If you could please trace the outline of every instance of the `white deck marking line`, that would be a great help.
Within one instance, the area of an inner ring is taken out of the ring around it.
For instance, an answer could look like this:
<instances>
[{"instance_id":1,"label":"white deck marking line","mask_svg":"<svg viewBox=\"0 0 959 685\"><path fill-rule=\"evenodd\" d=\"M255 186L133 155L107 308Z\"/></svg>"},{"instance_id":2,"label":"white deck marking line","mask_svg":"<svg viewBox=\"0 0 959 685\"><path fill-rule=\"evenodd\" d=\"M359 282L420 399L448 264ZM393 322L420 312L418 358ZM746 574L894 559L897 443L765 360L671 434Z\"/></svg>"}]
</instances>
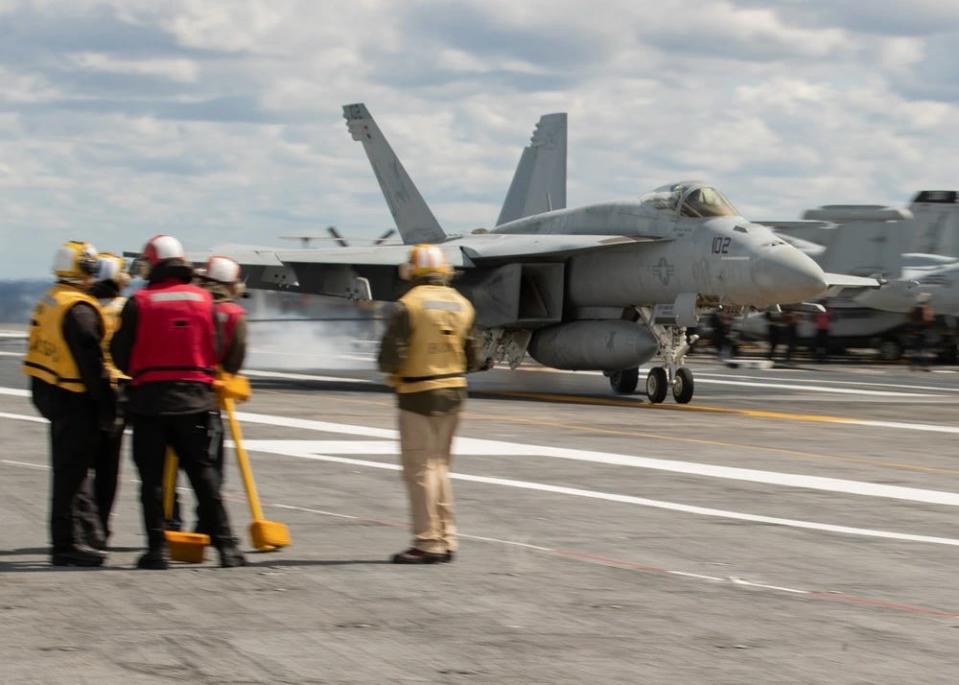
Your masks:
<instances>
[{"instance_id":1,"label":"white deck marking line","mask_svg":"<svg viewBox=\"0 0 959 685\"><path fill-rule=\"evenodd\" d=\"M466 534L459 532L457 537L530 549L563 558L613 568L622 568L650 573L657 573L713 583L719 583L808 596L821 599L838 599L859 606L873 606L911 613L926 614L944 618L955 618L955 614L945 611L912 605L887 602L827 591L806 590L767 584L755 583L731 576L726 578L651 566L633 561L593 555L529 544L523 542L484 536ZM264 502L265 506L358 521L375 521L366 517L291 505ZM42 470L49 470L50 466L3 460L0 463ZM178 491L186 491L189 489L181 486ZM390 525L389 522L377 521L383 525Z\"/></svg>"},{"instance_id":2,"label":"white deck marking line","mask_svg":"<svg viewBox=\"0 0 959 685\"><path fill-rule=\"evenodd\" d=\"M885 383L837 380L774 377L731 374L721 374L710 372L699 371L694 368L694 374L697 380L701 377L716 377L726 379L738 379L772 381L781 381L806 384L819 383L833 385L852 385L868 387L888 387L959 393L959 388L952 387L891 383Z\"/></svg>"},{"instance_id":3,"label":"white deck marking line","mask_svg":"<svg viewBox=\"0 0 959 685\"><path fill-rule=\"evenodd\" d=\"M3 412L0 412L0 418L39 423L48 423L48 421L42 417L16 414Z\"/></svg>"},{"instance_id":4,"label":"white deck marking line","mask_svg":"<svg viewBox=\"0 0 959 685\"><path fill-rule=\"evenodd\" d=\"M793 528L828 532L854 536L927 543L959 547L959 539L885 531L750 514L605 492L512 479L457 473L451 473L450 477L455 480L501 486L540 492L586 498L713 517L761 523ZM401 470L398 464L306 453L292 445L283 446L276 444L284 441L248 441L247 449L252 452L267 453L304 459L395 471Z\"/></svg>"},{"instance_id":5,"label":"white deck marking line","mask_svg":"<svg viewBox=\"0 0 959 685\"><path fill-rule=\"evenodd\" d=\"M786 487L901 500L948 506L959 506L959 494L951 492L881 484L818 476L786 473L604 452L462 437L457 437L454 443L454 452L459 455L482 456L508 455L552 458L677 473L687 475L734 480ZM376 441L294 441L302 445L309 444L312 451L333 454L396 454L398 434L396 430L245 412L237 412L239 421L306 430L381 439ZM254 441L269 448L271 444L287 445L288 440ZM931 426L927 428L958 433L959 427L946 431L946 427ZM5 418L14 418L18 415L0 415ZM0 388L0 393L14 390ZM916 424L902 424L909 429ZM44 421L38 417L29 417L36 421ZM18 390L14 394L29 394ZM889 422L870 422L885 425Z\"/></svg>"},{"instance_id":6,"label":"white deck marking line","mask_svg":"<svg viewBox=\"0 0 959 685\"><path fill-rule=\"evenodd\" d=\"M453 473L450 478L462 481L509 487L526 490L586 498L713 517L761 523L806 530L813 530L855 536L897 540L959 547L959 539L885 531L750 514L605 492L512 479L457 473ZM249 440L247 446L248 451L272 454L297 458L393 471L401 470L398 464L307 453L299 441L265 440ZM21 420L37 421L37 417L20 416ZM12 414L0 414L0 418L19 418Z\"/></svg>"},{"instance_id":7,"label":"white deck marking line","mask_svg":"<svg viewBox=\"0 0 959 685\"><path fill-rule=\"evenodd\" d=\"M0 338L21 339L28 339L28 334L24 332L12 331L8 331L4 330L0 332Z\"/></svg>"},{"instance_id":8,"label":"white deck marking line","mask_svg":"<svg viewBox=\"0 0 959 685\"><path fill-rule=\"evenodd\" d=\"M729 581L736 585L766 589L798 594L810 594L810 590L805 590L799 589L753 582L733 576L729 576Z\"/></svg>"},{"instance_id":9,"label":"white deck marking line","mask_svg":"<svg viewBox=\"0 0 959 685\"><path fill-rule=\"evenodd\" d=\"M4 395L20 397L25 397L27 398L31 397L31 392L25 389L17 388L0 387L0 395Z\"/></svg>"},{"instance_id":10,"label":"white deck marking line","mask_svg":"<svg viewBox=\"0 0 959 685\"><path fill-rule=\"evenodd\" d=\"M959 388L891 383L880 383L857 381L843 381L835 380L774 377L726 373L719 373L712 371L705 371L698 369L694 366L692 370L697 381L702 377L734 380L739 379L794 383L811 384L815 383L843 385L852 385L872 387L893 387L959 393ZM589 371L575 371L549 368L545 367L520 367L515 371L551 373L570 375L587 375L595 377L599 377L599 372ZM648 372L648 368L642 366L639 370L640 373Z\"/></svg>"},{"instance_id":11,"label":"white deck marking line","mask_svg":"<svg viewBox=\"0 0 959 685\"><path fill-rule=\"evenodd\" d=\"M39 470L49 470L50 466L46 465L36 464L12 460L0 459L0 463L1 463L13 466L19 466Z\"/></svg>"},{"instance_id":12,"label":"white deck marking line","mask_svg":"<svg viewBox=\"0 0 959 685\"><path fill-rule=\"evenodd\" d=\"M688 572L676 571L668 571L673 575L699 579L717 582L726 582L725 578Z\"/></svg>"},{"instance_id":13,"label":"white deck marking line","mask_svg":"<svg viewBox=\"0 0 959 685\"><path fill-rule=\"evenodd\" d=\"M0 356L17 357L24 357L23 353L0 351Z\"/></svg>"},{"instance_id":14,"label":"white deck marking line","mask_svg":"<svg viewBox=\"0 0 959 685\"><path fill-rule=\"evenodd\" d=\"M785 383L723 380L711 378L703 378L698 374L695 379L697 383L749 387L783 389L824 392L838 394L893 397L933 397L928 394L903 392L871 390L848 388L835 388L827 386L813 385L797 385Z\"/></svg>"},{"instance_id":15,"label":"white deck marking line","mask_svg":"<svg viewBox=\"0 0 959 685\"><path fill-rule=\"evenodd\" d=\"M295 380L305 380L335 382L341 382L363 384L375 384L375 381L347 377L320 375L316 375L288 372L268 371L264 370L244 369L242 373L246 376Z\"/></svg>"},{"instance_id":16,"label":"white deck marking line","mask_svg":"<svg viewBox=\"0 0 959 685\"><path fill-rule=\"evenodd\" d=\"M456 438L453 449L456 456L535 457L554 458L699 476L837 493L876 497L947 506L959 506L959 494L946 491L932 490L825 477L786 473L628 455L470 438ZM266 452L289 449L293 444L300 453L314 453L328 455L399 455L398 443L394 440L277 440L246 440L248 449L261 449Z\"/></svg>"}]
</instances>

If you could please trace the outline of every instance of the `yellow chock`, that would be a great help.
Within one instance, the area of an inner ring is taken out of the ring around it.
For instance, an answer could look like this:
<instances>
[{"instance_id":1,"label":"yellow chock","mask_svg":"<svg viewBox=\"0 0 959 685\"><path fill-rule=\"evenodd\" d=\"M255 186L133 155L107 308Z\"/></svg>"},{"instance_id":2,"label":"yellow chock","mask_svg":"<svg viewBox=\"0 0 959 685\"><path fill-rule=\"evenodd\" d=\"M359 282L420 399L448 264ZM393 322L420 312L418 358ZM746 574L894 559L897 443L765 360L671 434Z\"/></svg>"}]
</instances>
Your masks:
<instances>
[{"instance_id":1,"label":"yellow chock","mask_svg":"<svg viewBox=\"0 0 959 685\"><path fill-rule=\"evenodd\" d=\"M165 531L165 536L169 550L171 560L190 563L203 563L205 556L205 549L210 543L210 537L205 534L174 531ZM164 485L163 489L164 501L164 513L167 520L172 518L178 466L178 458L172 449L167 449L164 467Z\"/></svg>"},{"instance_id":2,"label":"yellow chock","mask_svg":"<svg viewBox=\"0 0 959 685\"><path fill-rule=\"evenodd\" d=\"M242 444L242 436L239 424L236 418L234 408L234 398L224 394L220 396L222 404L226 411L235 448L237 459L250 507L253 520L249 528L252 546L259 551L270 551L291 545L291 537L288 527L283 523L265 520L260 504L248 456Z\"/></svg>"}]
</instances>

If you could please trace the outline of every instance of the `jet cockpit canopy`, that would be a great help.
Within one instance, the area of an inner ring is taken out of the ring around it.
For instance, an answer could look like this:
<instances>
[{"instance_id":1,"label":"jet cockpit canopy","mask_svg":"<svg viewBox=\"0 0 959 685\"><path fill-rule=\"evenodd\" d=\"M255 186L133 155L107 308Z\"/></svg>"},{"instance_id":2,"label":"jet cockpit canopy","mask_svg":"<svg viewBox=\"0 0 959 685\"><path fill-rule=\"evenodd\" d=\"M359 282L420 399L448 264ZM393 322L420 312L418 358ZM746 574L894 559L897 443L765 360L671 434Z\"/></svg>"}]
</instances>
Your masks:
<instances>
[{"instance_id":1,"label":"jet cockpit canopy","mask_svg":"<svg viewBox=\"0 0 959 685\"><path fill-rule=\"evenodd\" d=\"M662 186L640 197L640 203L660 211L668 211L680 216L704 218L722 216L738 216L739 212L723 194L713 187L697 181L688 181Z\"/></svg>"}]
</instances>

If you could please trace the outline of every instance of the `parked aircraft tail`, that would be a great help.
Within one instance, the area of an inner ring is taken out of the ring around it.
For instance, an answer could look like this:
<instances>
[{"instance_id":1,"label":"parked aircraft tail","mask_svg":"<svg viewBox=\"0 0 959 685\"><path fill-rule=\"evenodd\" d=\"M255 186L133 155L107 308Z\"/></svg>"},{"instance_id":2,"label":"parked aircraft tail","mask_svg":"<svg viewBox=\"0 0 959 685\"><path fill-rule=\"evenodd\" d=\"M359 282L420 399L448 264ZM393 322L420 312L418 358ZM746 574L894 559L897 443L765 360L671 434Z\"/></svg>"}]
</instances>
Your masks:
<instances>
[{"instance_id":1,"label":"parked aircraft tail","mask_svg":"<svg viewBox=\"0 0 959 685\"><path fill-rule=\"evenodd\" d=\"M442 243L448 238L375 122L364 104L358 103L343 106L344 117L353 139L362 143L373 170L404 243L411 244L423 242Z\"/></svg>"},{"instance_id":2,"label":"parked aircraft tail","mask_svg":"<svg viewBox=\"0 0 959 685\"><path fill-rule=\"evenodd\" d=\"M567 135L567 113L555 113L542 115L534 130L530 145L524 148L499 216L496 225L537 214L566 207Z\"/></svg>"},{"instance_id":3,"label":"parked aircraft tail","mask_svg":"<svg viewBox=\"0 0 959 685\"><path fill-rule=\"evenodd\" d=\"M912 214L907 210L873 205L830 205L805 212L804 219L834 222L833 236L818 261L824 271L861 276L874 276L879 275L889 278L899 278L902 272L902 256L908 249L913 232Z\"/></svg>"},{"instance_id":4,"label":"parked aircraft tail","mask_svg":"<svg viewBox=\"0 0 959 685\"><path fill-rule=\"evenodd\" d=\"M920 192L913 198L910 209L915 217L917 225L916 238L911 248L912 252L930 253L959 258L959 191L954 190L948 191L925 190Z\"/></svg>"}]
</instances>

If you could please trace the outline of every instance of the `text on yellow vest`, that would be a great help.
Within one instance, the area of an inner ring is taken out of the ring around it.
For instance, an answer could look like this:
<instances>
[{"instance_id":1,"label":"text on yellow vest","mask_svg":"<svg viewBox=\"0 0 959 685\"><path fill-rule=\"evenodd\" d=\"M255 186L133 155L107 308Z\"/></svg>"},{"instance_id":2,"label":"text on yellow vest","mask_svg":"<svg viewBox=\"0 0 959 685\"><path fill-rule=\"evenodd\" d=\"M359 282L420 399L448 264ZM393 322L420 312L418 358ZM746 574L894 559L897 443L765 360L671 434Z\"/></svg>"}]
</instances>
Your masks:
<instances>
[{"instance_id":1,"label":"text on yellow vest","mask_svg":"<svg viewBox=\"0 0 959 685\"><path fill-rule=\"evenodd\" d=\"M398 300L405 306L408 313L411 331L406 357L392 379L392 383L397 393L412 393L438 389L466 387L466 358L464 343L474 321L474 311L470 302L451 287L436 285L420 285L413 288Z\"/></svg>"},{"instance_id":2,"label":"text on yellow vest","mask_svg":"<svg viewBox=\"0 0 959 685\"><path fill-rule=\"evenodd\" d=\"M28 350L24 360L23 369L24 373L50 384L72 392L83 393L87 390L80 376L77 365L63 335L63 320L66 313L75 305L82 302L91 305L101 318L101 327L103 322L99 303L95 298L72 286L58 283L52 287L36 305L31 322Z\"/></svg>"}]
</instances>

